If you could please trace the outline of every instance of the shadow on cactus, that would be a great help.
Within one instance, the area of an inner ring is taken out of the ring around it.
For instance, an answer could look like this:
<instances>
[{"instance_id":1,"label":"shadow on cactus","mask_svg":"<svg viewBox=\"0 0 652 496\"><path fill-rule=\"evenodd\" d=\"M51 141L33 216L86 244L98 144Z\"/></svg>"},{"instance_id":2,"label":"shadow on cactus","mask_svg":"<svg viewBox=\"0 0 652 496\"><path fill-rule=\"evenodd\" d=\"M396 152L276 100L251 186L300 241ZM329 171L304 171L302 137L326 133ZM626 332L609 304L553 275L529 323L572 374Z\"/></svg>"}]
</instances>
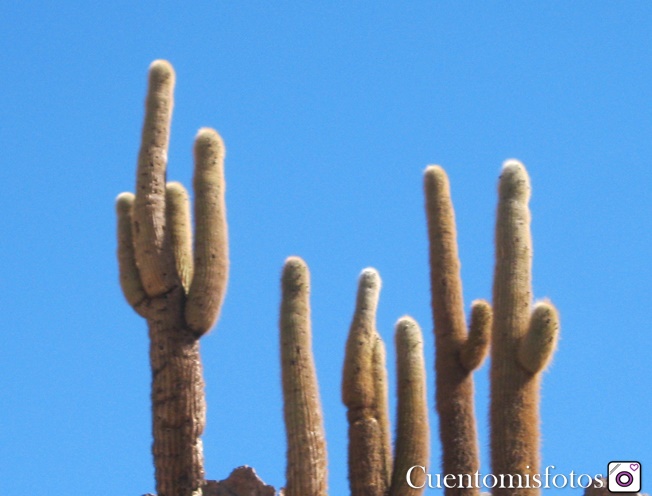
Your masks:
<instances>
[{"instance_id":1,"label":"shadow on cactus","mask_svg":"<svg viewBox=\"0 0 652 496\"><path fill-rule=\"evenodd\" d=\"M194 240L188 193L180 183L166 183L167 154L175 77L171 64L159 60L151 64L134 194L125 192L117 197L119 278L126 300L148 322L150 345L153 451L157 496L274 496L275 489L263 483L249 466L238 467L225 481L205 480L201 437L205 423L205 402L199 340L216 323L226 287L228 272L228 242L224 195L224 144L215 130L202 128L195 139L194 206ZM533 305L531 284L530 187L526 170L518 161L507 161L500 176L496 231L493 307L484 300L473 301L468 328L465 318L453 206L447 177L441 166L427 167L424 177L430 260L431 294L436 351L436 406L442 450L441 475L474 476L480 466L474 407L473 371L481 365L491 345L491 461L493 473L530 476L539 472L539 393L541 373L550 360L556 346L559 324L556 309L546 300ZM418 324L407 315L396 322L397 408L394 447L391 440L385 346L376 328L376 312L381 284L379 273L369 267L360 274L356 304L346 345L342 382L342 399L347 409L349 445L349 485L352 496L419 496L425 491L430 439L422 335ZM285 496L327 496L327 450L316 370L313 362L310 311L310 277L307 265L298 257L287 258L281 275L280 342L287 451ZM494 489L495 496L532 496L540 494L539 488ZM446 496L479 496L480 487L454 487L445 489ZM586 494L603 494L602 489L588 488Z\"/></svg>"}]
</instances>

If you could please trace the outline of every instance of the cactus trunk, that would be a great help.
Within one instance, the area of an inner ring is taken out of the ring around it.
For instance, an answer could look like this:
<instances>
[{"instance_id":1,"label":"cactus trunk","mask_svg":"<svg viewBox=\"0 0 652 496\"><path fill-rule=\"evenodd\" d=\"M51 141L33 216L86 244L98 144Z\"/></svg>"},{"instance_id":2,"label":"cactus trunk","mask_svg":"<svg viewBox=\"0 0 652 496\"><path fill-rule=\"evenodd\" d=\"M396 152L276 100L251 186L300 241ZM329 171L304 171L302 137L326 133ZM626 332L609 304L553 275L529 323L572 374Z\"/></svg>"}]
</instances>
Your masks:
<instances>
[{"instance_id":1,"label":"cactus trunk","mask_svg":"<svg viewBox=\"0 0 652 496\"><path fill-rule=\"evenodd\" d=\"M200 437L204 430L206 408L198 339L185 325L181 317L181 307L172 301L169 307L161 309L160 317L149 318L150 356L152 375L152 389L151 393L153 426L153 449L158 496L190 495L204 484L203 450Z\"/></svg>"}]
</instances>

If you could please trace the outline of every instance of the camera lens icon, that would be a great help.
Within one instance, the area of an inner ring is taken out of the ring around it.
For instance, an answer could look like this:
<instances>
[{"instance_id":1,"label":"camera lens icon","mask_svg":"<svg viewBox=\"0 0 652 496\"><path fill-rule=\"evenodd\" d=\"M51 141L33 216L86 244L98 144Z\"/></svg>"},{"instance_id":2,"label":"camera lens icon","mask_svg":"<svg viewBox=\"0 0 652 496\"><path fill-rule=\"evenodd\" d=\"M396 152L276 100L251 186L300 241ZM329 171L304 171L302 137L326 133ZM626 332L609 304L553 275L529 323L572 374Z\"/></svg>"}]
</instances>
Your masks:
<instances>
[{"instance_id":1,"label":"camera lens icon","mask_svg":"<svg viewBox=\"0 0 652 496\"><path fill-rule=\"evenodd\" d=\"M642 471L641 464L635 461L615 461L608 464L608 490L613 493L638 493L641 489L641 475Z\"/></svg>"}]
</instances>

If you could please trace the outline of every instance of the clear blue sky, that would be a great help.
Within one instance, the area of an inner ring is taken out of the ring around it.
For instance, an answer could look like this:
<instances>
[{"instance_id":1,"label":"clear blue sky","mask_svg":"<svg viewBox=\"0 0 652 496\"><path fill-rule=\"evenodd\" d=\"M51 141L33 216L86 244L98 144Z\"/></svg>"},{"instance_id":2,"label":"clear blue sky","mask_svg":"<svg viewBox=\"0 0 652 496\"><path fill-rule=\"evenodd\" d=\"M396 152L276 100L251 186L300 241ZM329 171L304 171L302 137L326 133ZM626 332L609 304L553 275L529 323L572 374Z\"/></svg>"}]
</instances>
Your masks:
<instances>
[{"instance_id":1,"label":"clear blue sky","mask_svg":"<svg viewBox=\"0 0 652 496\"><path fill-rule=\"evenodd\" d=\"M92 490L95 496L138 495L153 490L146 324L124 301L117 279L114 200L118 193L133 189L148 64L157 57L170 60L178 72L168 178L190 184L192 139L200 126L216 127L226 140L231 276L221 320L202 342L208 405L208 426L204 437L207 477L221 480L237 465L251 464L267 482L280 487L284 480L284 442L277 330L280 268L287 255L301 255L311 267L314 342L328 437L331 495L346 495L346 424L339 389L344 344L352 312L357 275L366 266L376 267L384 280L377 326L389 345L390 372L394 378L393 324L400 315L412 314L424 328L428 372L434 360L421 174L427 164L440 163L449 173L457 217L466 303L491 294L496 183L502 161L514 157L526 163L533 183L534 290L537 298L549 296L561 310L562 338L552 366L545 376L542 395L543 465L555 465L558 473L601 473L611 459L639 459L647 469L646 486L652 478L652 396L650 307L652 303L652 6L651 2L561 1L261 2L149 2L4 2L0 8L0 179L2 186L0 391L0 495L17 496L38 490L63 496ZM475 374L483 472L488 472L488 364ZM433 413L432 471L438 468L440 449ZM429 376L429 400L433 411L434 377Z\"/></svg>"}]
</instances>

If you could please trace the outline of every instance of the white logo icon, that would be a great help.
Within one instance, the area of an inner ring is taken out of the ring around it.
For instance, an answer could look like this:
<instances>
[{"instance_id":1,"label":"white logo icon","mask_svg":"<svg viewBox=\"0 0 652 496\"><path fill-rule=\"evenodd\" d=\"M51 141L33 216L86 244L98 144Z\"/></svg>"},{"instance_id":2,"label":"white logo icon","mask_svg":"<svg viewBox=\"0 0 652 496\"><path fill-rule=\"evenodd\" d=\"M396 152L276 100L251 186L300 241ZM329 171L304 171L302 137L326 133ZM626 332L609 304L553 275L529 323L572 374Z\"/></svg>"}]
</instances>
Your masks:
<instances>
[{"instance_id":1,"label":"white logo icon","mask_svg":"<svg viewBox=\"0 0 652 496\"><path fill-rule=\"evenodd\" d=\"M614 461L609 463L608 468L608 490L613 493L635 493L641 491L641 476L642 468L640 463L635 461Z\"/></svg>"}]
</instances>

